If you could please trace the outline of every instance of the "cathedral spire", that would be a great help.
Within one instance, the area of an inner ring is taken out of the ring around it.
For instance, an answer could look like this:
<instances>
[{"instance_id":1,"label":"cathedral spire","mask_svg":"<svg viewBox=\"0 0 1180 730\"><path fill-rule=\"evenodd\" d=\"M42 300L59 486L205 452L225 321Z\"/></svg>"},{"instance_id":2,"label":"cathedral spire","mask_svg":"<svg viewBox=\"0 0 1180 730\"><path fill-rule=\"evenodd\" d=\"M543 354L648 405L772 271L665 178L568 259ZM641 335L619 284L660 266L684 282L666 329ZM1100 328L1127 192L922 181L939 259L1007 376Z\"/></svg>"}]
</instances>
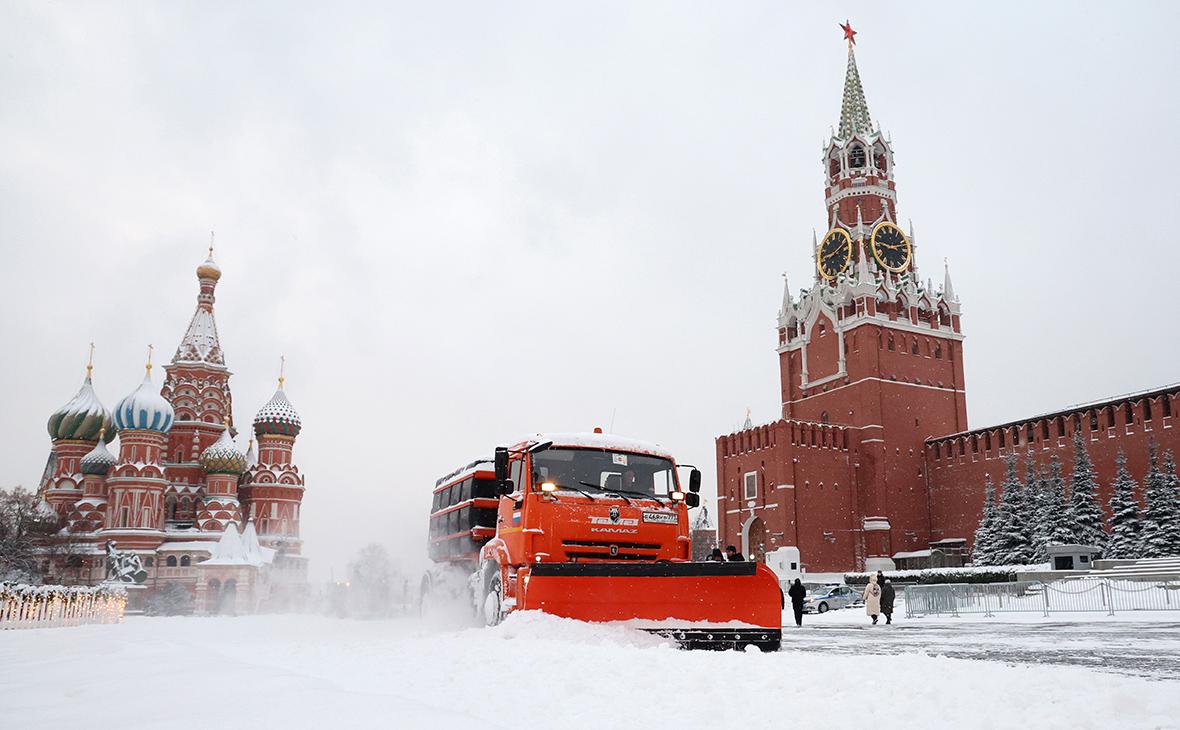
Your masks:
<instances>
[{"instance_id":1,"label":"cathedral spire","mask_svg":"<svg viewBox=\"0 0 1180 730\"><path fill-rule=\"evenodd\" d=\"M192 319L173 358L173 363L201 363L221 366L225 365L224 357L220 347L216 324L213 313L214 291L222 272L212 257L212 233L208 257L197 269L199 288L197 307Z\"/></svg>"},{"instance_id":2,"label":"cathedral spire","mask_svg":"<svg viewBox=\"0 0 1180 730\"><path fill-rule=\"evenodd\" d=\"M949 261L944 258L944 276L943 297L948 302L952 302L957 300L953 287L949 270Z\"/></svg>"},{"instance_id":3,"label":"cathedral spire","mask_svg":"<svg viewBox=\"0 0 1180 730\"><path fill-rule=\"evenodd\" d=\"M852 30L850 25L847 21L842 25L848 45L848 58L843 93L838 135L840 139L848 139L855 133L868 134L872 132L872 123L856 63L853 47L855 42L856 31Z\"/></svg>"}]
</instances>

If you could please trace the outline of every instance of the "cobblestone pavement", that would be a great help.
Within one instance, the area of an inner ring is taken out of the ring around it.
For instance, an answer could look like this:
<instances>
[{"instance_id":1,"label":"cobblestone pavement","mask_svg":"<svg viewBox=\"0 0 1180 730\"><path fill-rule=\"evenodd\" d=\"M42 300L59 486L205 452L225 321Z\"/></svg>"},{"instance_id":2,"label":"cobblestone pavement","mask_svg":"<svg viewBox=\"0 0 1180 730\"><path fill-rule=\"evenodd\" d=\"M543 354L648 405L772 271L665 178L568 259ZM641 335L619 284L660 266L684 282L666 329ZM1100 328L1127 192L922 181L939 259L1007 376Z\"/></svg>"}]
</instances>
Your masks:
<instances>
[{"instance_id":1,"label":"cobblestone pavement","mask_svg":"<svg viewBox=\"0 0 1180 730\"><path fill-rule=\"evenodd\" d=\"M987 623L977 622L924 624L918 621L872 626L808 624L806 617L804 627L784 626L783 649L827 654L881 654L912 653L1005 663L1070 665L1119 674L1165 680L1180 680L1180 623L1148 622L1101 622Z\"/></svg>"}]
</instances>

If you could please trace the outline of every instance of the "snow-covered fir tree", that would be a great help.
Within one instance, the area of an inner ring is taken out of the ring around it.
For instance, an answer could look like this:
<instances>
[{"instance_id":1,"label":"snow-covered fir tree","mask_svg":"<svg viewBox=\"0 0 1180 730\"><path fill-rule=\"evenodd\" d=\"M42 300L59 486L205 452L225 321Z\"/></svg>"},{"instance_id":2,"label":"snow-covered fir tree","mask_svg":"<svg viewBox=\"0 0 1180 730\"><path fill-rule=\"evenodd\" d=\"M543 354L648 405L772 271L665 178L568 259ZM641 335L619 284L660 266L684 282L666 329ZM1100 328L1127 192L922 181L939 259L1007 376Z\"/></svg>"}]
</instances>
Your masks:
<instances>
[{"instance_id":1,"label":"snow-covered fir tree","mask_svg":"<svg viewBox=\"0 0 1180 730\"><path fill-rule=\"evenodd\" d=\"M1075 531L1075 525L1067 496L1060 460L1053 455L1047 471L1042 477L1049 522L1047 545L1077 544L1078 540Z\"/></svg>"},{"instance_id":2,"label":"snow-covered fir tree","mask_svg":"<svg viewBox=\"0 0 1180 730\"><path fill-rule=\"evenodd\" d=\"M1017 564L1028 564L1033 556L1033 546L1029 537L1030 529L1023 484L1017 474L1015 455L1010 455L1006 461L1006 474L1000 498L995 543L995 558L996 564L1012 565Z\"/></svg>"},{"instance_id":3,"label":"snow-covered fir tree","mask_svg":"<svg viewBox=\"0 0 1180 730\"><path fill-rule=\"evenodd\" d=\"M1141 507L1135 494L1138 485L1127 470L1125 454L1120 449L1116 458L1117 472L1112 487L1112 494L1110 499L1111 519L1111 533L1104 553L1105 557L1112 559L1135 559L1143 556L1140 540L1142 529Z\"/></svg>"},{"instance_id":4,"label":"snow-covered fir tree","mask_svg":"<svg viewBox=\"0 0 1180 730\"><path fill-rule=\"evenodd\" d=\"M995 540L998 516L995 499L995 487L990 475L987 474L985 484L985 496L982 517L975 533L972 554L972 561L974 565L995 565Z\"/></svg>"},{"instance_id":5,"label":"snow-covered fir tree","mask_svg":"<svg viewBox=\"0 0 1180 730\"><path fill-rule=\"evenodd\" d=\"M1074 432L1075 462L1071 478L1070 505L1074 536L1079 544L1097 546L1101 551L1105 546L1107 538L1104 515L1098 501L1098 486L1095 470L1086 450L1080 432Z\"/></svg>"},{"instance_id":6,"label":"snow-covered fir tree","mask_svg":"<svg viewBox=\"0 0 1180 730\"><path fill-rule=\"evenodd\" d=\"M1165 486L1162 496L1167 507L1161 511L1165 516L1159 519L1163 534L1169 536L1167 552L1163 557L1180 557L1180 477L1177 473L1176 464L1171 450L1166 450L1163 455L1162 470Z\"/></svg>"},{"instance_id":7,"label":"snow-covered fir tree","mask_svg":"<svg viewBox=\"0 0 1180 730\"><path fill-rule=\"evenodd\" d=\"M1169 479L1167 460L1163 469L1160 468L1156 444L1152 443L1150 447L1150 467L1144 483L1145 506L1139 547L1140 557L1149 558L1171 557L1176 554L1176 535L1178 515L1177 492L1174 480L1176 476L1174 463L1170 464L1171 477Z\"/></svg>"},{"instance_id":8,"label":"snow-covered fir tree","mask_svg":"<svg viewBox=\"0 0 1180 730\"><path fill-rule=\"evenodd\" d=\"M1047 546L1049 541L1051 524L1049 520L1050 500L1044 479L1038 476L1035 462L1031 450L1026 460L1025 492L1024 497L1026 505L1025 511L1029 518L1030 541L1033 547L1033 563L1039 563L1047 560Z\"/></svg>"}]
</instances>

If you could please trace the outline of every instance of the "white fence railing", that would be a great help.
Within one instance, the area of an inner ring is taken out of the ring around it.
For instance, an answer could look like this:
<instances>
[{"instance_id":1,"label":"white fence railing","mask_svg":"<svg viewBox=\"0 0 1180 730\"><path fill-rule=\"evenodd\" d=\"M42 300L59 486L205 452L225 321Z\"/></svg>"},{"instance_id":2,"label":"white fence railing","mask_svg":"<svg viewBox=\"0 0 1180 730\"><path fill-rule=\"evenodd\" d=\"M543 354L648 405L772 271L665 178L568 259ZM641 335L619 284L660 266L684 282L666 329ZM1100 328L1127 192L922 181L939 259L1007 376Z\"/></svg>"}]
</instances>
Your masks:
<instances>
[{"instance_id":1,"label":"white fence railing","mask_svg":"<svg viewBox=\"0 0 1180 730\"><path fill-rule=\"evenodd\" d=\"M1051 581L1017 581L1002 583L913 585L905 589L906 616L981 614L985 616L1013 612L1036 612L1048 617L1051 613L1072 612L1099 612L1114 615L1118 612L1180 610L1180 578L1176 574L1111 578L1105 577L1081 576Z\"/></svg>"},{"instance_id":2,"label":"white fence railing","mask_svg":"<svg viewBox=\"0 0 1180 730\"><path fill-rule=\"evenodd\" d=\"M85 624L105 624L118 623L122 621L126 604L126 591L119 586L33 586L21 584L0 583L0 630L8 629L74 626Z\"/></svg>"}]
</instances>

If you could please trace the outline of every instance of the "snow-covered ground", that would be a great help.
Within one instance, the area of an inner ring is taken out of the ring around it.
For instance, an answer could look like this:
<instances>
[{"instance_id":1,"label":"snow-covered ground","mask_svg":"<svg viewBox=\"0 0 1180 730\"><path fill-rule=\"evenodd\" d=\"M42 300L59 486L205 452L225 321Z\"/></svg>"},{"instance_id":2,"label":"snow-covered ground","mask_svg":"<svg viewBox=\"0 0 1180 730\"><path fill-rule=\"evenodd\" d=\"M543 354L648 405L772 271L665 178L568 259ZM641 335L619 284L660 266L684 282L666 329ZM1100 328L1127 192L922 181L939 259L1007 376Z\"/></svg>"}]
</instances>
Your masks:
<instances>
[{"instance_id":1,"label":"snow-covered ground","mask_svg":"<svg viewBox=\"0 0 1180 730\"><path fill-rule=\"evenodd\" d=\"M804 628L786 627L784 652L681 652L656 637L618 627L597 626L535 614L517 614L495 629L454 629L411 619L366 622L307 616L263 616L232 618L128 618L125 624L0 632L0 727L75 728L441 728L454 726L582 728L667 727L786 727L831 717L856 717L871 707L884 725L905 727L1180 728L1180 682L1099 671L1090 667L1027 663L1019 655L1063 648L1051 633L1025 634L1021 623L901 620L894 626L865 628L863 609L849 609L806 618ZM1092 652L1108 640L1122 642L1142 628L1104 635L1115 623L1071 623L1068 633L1076 651ZM1145 661L1180 662L1180 632L1174 627L1135 644ZM982 651L968 659L939 656L945 646L960 649L983 643L1006 647L1007 656Z\"/></svg>"}]
</instances>

